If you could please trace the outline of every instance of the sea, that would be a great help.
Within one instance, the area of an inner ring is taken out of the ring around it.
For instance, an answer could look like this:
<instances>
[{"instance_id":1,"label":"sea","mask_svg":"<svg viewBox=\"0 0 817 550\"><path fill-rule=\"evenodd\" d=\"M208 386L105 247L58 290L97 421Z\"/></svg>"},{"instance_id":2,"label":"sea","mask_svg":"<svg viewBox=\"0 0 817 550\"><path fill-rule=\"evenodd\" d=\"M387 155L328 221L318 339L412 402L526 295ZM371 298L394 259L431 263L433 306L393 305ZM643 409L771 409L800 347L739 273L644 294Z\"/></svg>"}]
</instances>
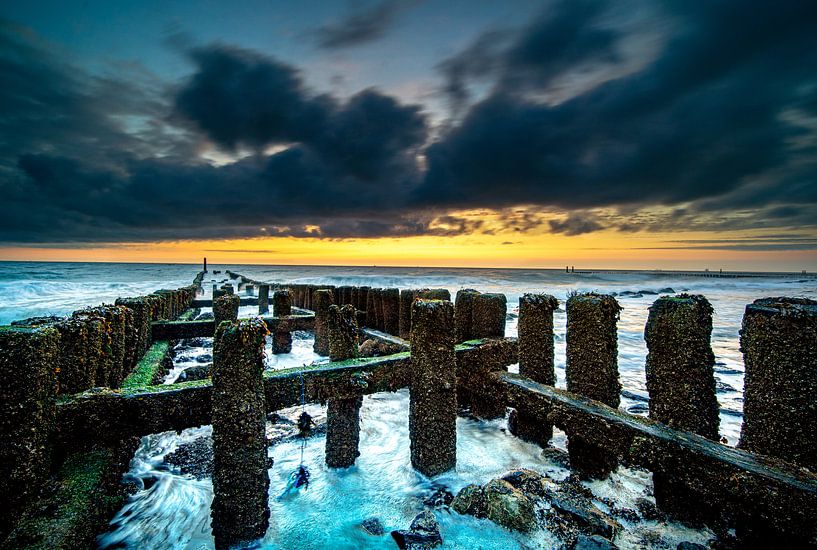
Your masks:
<instances>
[{"instance_id":1,"label":"sea","mask_svg":"<svg viewBox=\"0 0 817 550\"><path fill-rule=\"evenodd\" d=\"M643 271L576 271L537 269L492 269L237 265L210 265L203 285L206 290L227 280L226 269L259 281L409 288L448 288L453 295L462 287L506 294L509 303L506 336L516 336L519 296L531 292L547 292L561 301L555 319L557 386L564 387L565 331L564 299L575 290L615 294L622 308L618 328L618 364L622 386L621 411L646 416L648 405L644 367L647 352L643 336L649 306L659 295L685 292L707 296L714 309L712 341L723 444L736 445L742 419L744 365L738 339L745 306L760 297L785 296L817 299L817 278L803 274L734 274ZM484 483L510 469L527 466L559 479L569 473L537 447L508 435L506 420L482 421L458 418L457 470L430 480L411 470L408 440L408 390L394 393L366 396L361 414L361 456L352 468L334 471L323 466L324 437L313 437L304 443L303 460L313 472L309 489L293 498L277 498L290 473L301 460L301 442L285 440L269 449L276 462L270 472L271 527L258 548L394 548L388 530L405 528L422 508L425 497L442 487L454 493L468 483ZM139 487L97 542L101 548L213 548L208 517L213 485L209 479L197 479L164 462L164 458L180 446L210 434L209 426L146 436L134 456L128 476ZM79 308L189 284L202 266L183 264L0 262L0 325L31 316L66 315ZM485 520L437 510L446 548L546 548L559 544L550 533L514 534ZM625 530L615 539L620 548L651 547L643 542L658 540L672 548L680 541L705 542L713 533L666 521L644 520L628 525L622 520ZM636 499L650 496L650 473L622 468L607 480L587 483L597 497L608 497L621 507L633 506ZM310 334L296 334L292 354L268 356L268 369L293 368L325 359L313 354ZM376 517L386 526L386 536L369 536L359 525L368 517ZM172 383L185 368L198 362L188 354L168 376L166 383ZM564 447L564 435L557 433L553 445ZM326 412L318 405L308 405L317 417ZM253 314L252 308L242 307L241 316Z\"/></svg>"}]
</instances>

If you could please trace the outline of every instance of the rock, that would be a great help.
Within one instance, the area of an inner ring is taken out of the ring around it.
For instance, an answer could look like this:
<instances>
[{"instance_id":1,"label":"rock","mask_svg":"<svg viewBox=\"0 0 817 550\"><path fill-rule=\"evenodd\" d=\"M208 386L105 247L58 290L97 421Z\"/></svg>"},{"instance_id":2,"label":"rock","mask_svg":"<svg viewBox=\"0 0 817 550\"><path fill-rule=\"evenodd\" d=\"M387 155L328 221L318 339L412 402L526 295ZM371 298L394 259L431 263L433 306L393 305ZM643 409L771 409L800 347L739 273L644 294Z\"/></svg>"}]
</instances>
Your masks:
<instances>
[{"instance_id":1,"label":"rock","mask_svg":"<svg viewBox=\"0 0 817 550\"><path fill-rule=\"evenodd\" d=\"M184 382L202 380L210 377L211 373L212 363L209 364L187 368L180 373L176 382Z\"/></svg>"},{"instance_id":2,"label":"rock","mask_svg":"<svg viewBox=\"0 0 817 550\"><path fill-rule=\"evenodd\" d=\"M532 470L526 469L516 469L508 472L500 478L507 482L513 487L530 496L544 497L550 494L552 489L555 489L555 484L546 477Z\"/></svg>"},{"instance_id":3,"label":"rock","mask_svg":"<svg viewBox=\"0 0 817 550\"><path fill-rule=\"evenodd\" d=\"M361 525L364 530L369 534L375 536L380 536L385 534L385 530L381 522L378 518L374 517L370 517L363 521Z\"/></svg>"},{"instance_id":4,"label":"rock","mask_svg":"<svg viewBox=\"0 0 817 550\"><path fill-rule=\"evenodd\" d=\"M485 517L485 505L486 505L484 492L481 486L474 484L470 484L460 490L452 502L451 506L453 510L460 514L467 515L471 515L480 518Z\"/></svg>"},{"instance_id":5,"label":"rock","mask_svg":"<svg viewBox=\"0 0 817 550\"><path fill-rule=\"evenodd\" d=\"M454 499L454 495L445 487L439 487L422 501L424 505L433 508L437 508L450 505Z\"/></svg>"},{"instance_id":6,"label":"rock","mask_svg":"<svg viewBox=\"0 0 817 550\"><path fill-rule=\"evenodd\" d=\"M205 313L201 313L201 314L197 316L195 320L213 320L215 315L211 312L207 312Z\"/></svg>"},{"instance_id":7,"label":"rock","mask_svg":"<svg viewBox=\"0 0 817 550\"><path fill-rule=\"evenodd\" d=\"M198 356L195 359L196 362L201 364L212 363L214 357L210 354L203 354Z\"/></svg>"},{"instance_id":8,"label":"rock","mask_svg":"<svg viewBox=\"0 0 817 550\"><path fill-rule=\"evenodd\" d=\"M165 456L164 461L165 463L177 466L182 474L189 474L200 480L212 476L213 466L213 457L212 438L209 436L203 436L196 439L191 442L182 444L174 451Z\"/></svg>"},{"instance_id":9,"label":"rock","mask_svg":"<svg viewBox=\"0 0 817 550\"><path fill-rule=\"evenodd\" d=\"M612 512L614 516L619 517L629 522L633 523L638 522L640 518L637 512L630 508L621 508L615 507Z\"/></svg>"},{"instance_id":10,"label":"rock","mask_svg":"<svg viewBox=\"0 0 817 550\"><path fill-rule=\"evenodd\" d=\"M582 495L561 490L550 496L550 503L555 510L562 515L568 517L582 528L592 534L600 535L605 538L612 539L621 528L620 524L612 518L594 506L590 500Z\"/></svg>"},{"instance_id":11,"label":"rock","mask_svg":"<svg viewBox=\"0 0 817 550\"><path fill-rule=\"evenodd\" d=\"M579 534L573 547L574 550L616 550L618 547L609 540L597 535L590 536L583 534Z\"/></svg>"},{"instance_id":12,"label":"rock","mask_svg":"<svg viewBox=\"0 0 817 550\"><path fill-rule=\"evenodd\" d=\"M403 351L401 346L380 340L374 339L367 339L360 345L359 352L359 357L375 357L391 355Z\"/></svg>"},{"instance_id":13,"label":"rock","mask_svg":"<svg viewBox=\"0 0 817 550\"><path fill-rule=\"evenodd\" d=\"M676 550L707 550L706 546L700 544L687 541L683 541L677 545Z\"/></svg>"},{"instance_id":14,"label":"rock","mask_svg":"<svg viewBox=\"0 0 817 550\"><path fill-rule=\"evenodd\" d=\"M515 488L509 483L501 479L493 479L484 487L485 503L485 513L487 518L502 526L512 530L527 532L533 530L536 526L536 516L533 502L521 491Z\"/></svg>"},{"instance_id":15,"label":"rock","mask_svg":"<svg viewBox=\"0 0 817 550\"><path fill-rule=\"evenodd\" d=\"M662 518L662 515L654 503L644 498L640 498L636 500L636 506L643 519L648 520L657 520Z\"/></svg>"},{"instance_id":16,"label":"rock","mask_svg":"<svg viewBox=\"0 0 817 550\"><path fill-rule=\"evenodd\" d=\"M442 544L442 538L439 529L439 523L431 510L425 510L417 515L412 522L409 530L396 530L391 532L392 536L399 547L403 549L414 550L419 550L431 548Z\"/></svg>"}]
</instances>

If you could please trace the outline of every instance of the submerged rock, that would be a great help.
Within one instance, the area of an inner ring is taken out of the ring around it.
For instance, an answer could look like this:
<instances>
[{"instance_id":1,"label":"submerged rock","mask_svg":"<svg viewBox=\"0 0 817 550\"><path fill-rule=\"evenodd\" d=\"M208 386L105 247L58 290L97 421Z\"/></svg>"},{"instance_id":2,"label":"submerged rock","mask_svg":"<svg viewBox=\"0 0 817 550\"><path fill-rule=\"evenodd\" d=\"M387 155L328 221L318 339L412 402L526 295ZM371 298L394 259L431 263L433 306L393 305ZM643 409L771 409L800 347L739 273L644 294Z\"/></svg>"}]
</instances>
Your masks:
<instances>
[{"instance_id":1,"label":"submerged rock","mask_svg":"<svg viewBox=\"0 0 817 550\"><path fill-rule=\"evenodd\" d=\"M365 532L371 535L376 536L381 536L385 534L385 530L379 518L375 517L371 517L364 520L361 525Z\"/></svg>"},{"instance_id":2,"label":"submerged rock","mask_svg":"<svg viewBox=\"0 0 817 550\"><path fill-rule=\"evenodd\" d=\"M396 530L391 532L392 536L400 549L415 550L421 550L431 548L442 544L442 539L439 528L439 523L431 510L425 510L414 518L408 530Z\"/></svg>"},{"instance_id":3,"label":"submerged rock","mask_svg":"<svg viewBox=\"0 0 817 550\"><path fill-rule=\"evenodd\" d=\"M182 444L174 451L165 456L164 462L178 467L182 474L188 474L200 480L211 476L213 471L213 459L212 436L202 436L188 443Z\"/></svg>"},{"instance_id":4,"label":"submerged rock","mask_svg":"<svg viewBox=\"0 0 817 550\"><path fill-rule=\"evenodd\" d=\"M433 508L437 508L451 505L455 497L446 487L437 487L432 493L423 500L423 504Z\"/></svg>"},{"instance_id":5,"label":"submerged rock","mask_svg":"<svg viewBox=\"0 0 817 550\"><path fill-rule=\"evenodd\" d=\"M469 484L459 491L451 504L452 509L460 514L467 515L471 515L480 518L485 517L485 495L482 487L475 484Z\"/></svg>"},{"instance_id":6,"label":"submerged rock","mask_svg":"<svg viewBox=\"0 0 817 550\"><path fill-rule=\"evenodd\" d=\"M611 540L622 527L617 521L594 506L589 499L581 495L562 490L550 496L551 506L560 514L567 517L578 525L580 529L585 530L591 534L596 534Z\"/></svg>"},{"instance_id":7,"label":"submerged rock","mask_svg":"<svg viewBox=\"0 0 817 550\"><path fill-rule=\"evenodd\" d=\"M211 373L212 363L207 363L209 364L199 366L191 367L182 371L179 376L176 382L184 382L202 380L210 377Z\"/></svg>"},{"instance_id":8,"label":"submerged rock","mask_svg":"<svg viewBox=\"0 0 817 550\"><path fill-rule=\"evenodd\" d=\"M486 517L499 525L512 530L528 532L536 528L536 517L534 503L520 490L515 488L508 482L501 479L493 479L484 487Z\"/></svg>"},{"instance_id":9,"label":"submerged rock","mask_svg":"<svg viewBox=\"0 0 817 550\"><path fill-rule=\"evenodd\" d=\"M598 535L590 535L579 534L573 547L574 550L616 550L618 547L609 540Z\"/></svg>"},{"instance_id":10,"label":"submerged rock","mask_svg":"<svg viewBox=\"0 0 817 550\"><path fill-rule=\"evenodd\" d=\"M508 472L500 478L507 482L512 486L529 496L532 495L539 497L544 497L549 495L556 486L555 483L550 480L545 476L529 469L516 469Z\"/></svg>"}]
</instances>

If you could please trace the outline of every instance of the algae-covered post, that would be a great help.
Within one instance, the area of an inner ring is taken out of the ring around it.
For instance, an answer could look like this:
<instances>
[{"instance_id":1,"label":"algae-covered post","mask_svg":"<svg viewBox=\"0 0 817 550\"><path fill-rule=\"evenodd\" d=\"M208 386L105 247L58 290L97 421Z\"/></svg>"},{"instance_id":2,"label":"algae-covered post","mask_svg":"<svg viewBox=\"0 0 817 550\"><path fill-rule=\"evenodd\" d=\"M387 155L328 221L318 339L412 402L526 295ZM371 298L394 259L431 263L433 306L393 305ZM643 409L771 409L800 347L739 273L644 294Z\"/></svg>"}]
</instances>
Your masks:
<instances>
[{"instance_id":1,"label":"algae-covered post","mask_svg":"<svg viewBox=\"0 0 817 550\"><path fill-rule=\"evenodd\" d=\"M646 381L649 394L649 416L673 428L691 432L718 441L719 409L716 396L714 372L714 355L710 344L713 308L704 296L696 295L662 296L651 305L644 335L648 351L646 362ZM655 472L653 476L654 493L658 507L677 518L692 520L703 519L705 511L698 504L702 500L687 488L684 476ZM679 463L676 469L680 474L685 465Z\"/></svg>"},{"instance_id":2,"label":"algae-covered post","mask_svg":"<svg viewBox=\"0 0 817 550\"><path fill-rule=\"evenodd\" d=\"M282 322L276 328L272 336L272 350L274 354L290 353L292 349L292 335L287 324ZM287 289L282 290L276 290L273 295L273 312L276 317L281 318L290 316L292 312L292 306L290 293Z\"/></svg>"},{"instance_id":3,"label":"algae-covered post","mask_svg":"<svg viewBox=\"0 0 817 550\"><path fill-rule=\"evenodd\" d=\"M314 344L313 348L316 354L325 356L329 355L328 313L329 306L333 304L333 295L331 290L325 289L320 289L313 292L313 301L315 314L314 331Z\"/></svg>"},{"instance_id":4,"label":"algae-covered post","mask_svg":"<svg viewBox=\"0 0 817 550\"><path fill-rule=\"evenodd\" d=\"M413 303L412 309L411 350L411 373L409 419L409 428L412 466L426 476L434 476L454 468L456 464L456 376L453 322L453 306L450 301L417 299Z\"/></svg>"},{"instance_id":5,"label":"algae-covered post","mask_svg":"<svg viewBox=\"0 0 817 550\"><path fill-rule=\"evenodd\" d=\"M519 355L519 374L542 384L553 386L556 382L554 358L554 339L553 312L558 306L558 301L555 297L545 294L524 294L519 301L518 341ZM513 434L546 447L553 435L553 425L536 419L546 418L548 414L533 414L523 409L516 409L512 414L509 424Z\"/></svg>"},{"instance_id":6,"label":"algae-covered post","mask_svg":"<svg viewBox=\"0 0 817 550\"><path fill-rule=\"evenodd\" d=\"M566 378L568 391L594 399L615 408L619 405L621 388L618 376L617 353L617 323L621 307L612 296L588 293L571 295L566 302L567 321L566 340ZM568 433L568 445L571 467L584 478L602 478L617 467L617 458L577 433Z\"/></svg>"},{"instance_id":7,"label":"algae-covered post","mask_svg":"<svg viewBox=\"0 0 817 550\"><path fill-rule=\"evenodd\" d=\"M56 382L54 367L59 349L59 333L53 328L32 328L0 327L0 443L0 493L4 502L0 509L0 541L11 530L19 519L20 510L37 492L49 473L51 450L49 446L49 436L54 426Z\"/></svg>"},{"instance_id":8,"label":"algae-covered post","mask_svg":"<svg viewBox=\"0 0 817 550\"><path fill-rule=\"evenodd\" d=\"M395 335L399 335L400 296L400 291L396 288L387 288L382 290L381 296L382 300L383 324L383 331L389 334Z\"/></svg>"},{"instance_id":9,"label":"algae-covered post","mask_svg":"<svg viewBox=\"0 0 817 550\"><path fill-rule=\"evenodd\" d=\"M371 289L370 295L373 296L374 323L371 327L382 332L384 328L383 293L385 289L379 288Z\"/></svg>"},{"instance_id":10,"label":"algae-covered post","mask_svg":"<svg viewBox=\"0 0 817 550\"><path fill-rule=\"evenodd\" d=\"M267 328L259 318L245 321L224 322L217 327L214 346L214 362L212 370L212 414L214 459L212 476L214 497L211 505L212 527L217 547L224 548L258 539L265 534L269 521L268 492L269 486L267 450L265 431L266 419L262 373L264 368L263 352Z\"/></svg>"},{"instance_id":11,"label":"algae-covered post","mask_svg":"<svg viewBox=\"0 0 817 550\"><path fill-rule=\"evenodd\" d=\"M269 300L270 286L267 284L260 284L258 288L258 301L259 315L263 315L269 311Z\"/></svg>"},{"instance_id":12,"label":"algae-covered post","mask_svg":"<svg viewBox=\"0 0 817 550\"><path fill-rule=\"evenodd\" d=\"M238 311L240 303L240 299L238 296L231 294L227 294L216 298L213 302L213 311L216 329L222 321L231 320L236 320L238 316Z\"/></svg>"},{"instance_id":13,"label":"algae-covered post","mask_svg":"<svg viewBox=\"0 0 817 550\"><path fill-rule=\"evenodd\" d=\"M474 297L481 293L473 289L462 289L456 292L454 318L455 316L455 339L458 343L473 339L473 307Z\"/></svg>"},{"instance_id":14,"label":"algae-covered post","mask_svg":"<svg viewBox=\"0 0 817 550\"><path fill-rule=\"evenodd\" d=\"M472 338L497 338L504 337L507 311L507 300L504 294L486 293L484 294L478 294L473 296L472 310Z\"/></svg>"},{"instance_id":15,"label":"algae-covered post","mask_svg":"<svg viewBox=\"0 0 817 550\"><path fill-rule=\"evenodd\" d=\"M756 300L746 307L741 334L741 345L745 365L744 418L739 447L762 454L778 457L817 472L817 301L800 298L767 298Z\"/></svg>"},{"instance_id":16,"label":"algae-covered post","mask_svg":"<svg viewBox=\"0 0 817 550\"><path fill-rule=\"evenodd\" d=\"M360 430L359 413L362 402L362 396L330 398L327 403L327 424L325 458L328 467L342 468L352 466L359 455L358 447ZM334 362L358 357L358 328L355 309L352 305L337 306L333 305L329 307L328 317L330 360Z\"/></svg>"}]
</instances>

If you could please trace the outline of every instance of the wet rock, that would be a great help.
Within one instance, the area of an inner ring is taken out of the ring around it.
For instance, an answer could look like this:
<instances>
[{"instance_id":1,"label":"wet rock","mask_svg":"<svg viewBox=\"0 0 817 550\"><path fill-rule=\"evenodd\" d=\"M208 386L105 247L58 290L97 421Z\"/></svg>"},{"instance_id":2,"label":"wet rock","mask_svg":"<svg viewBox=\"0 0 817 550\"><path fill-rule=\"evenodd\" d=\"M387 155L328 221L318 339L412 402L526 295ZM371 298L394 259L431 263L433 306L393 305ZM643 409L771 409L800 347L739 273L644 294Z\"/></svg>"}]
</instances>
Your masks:
<instances>
[{"instance_id":1,"label":"wet rock","mask_svg":"<svg viewBox=\"0 0 817 550\"><path fill-rule=\"evenodd\" d=\"M493 479L484 488L485 500L485 511L486 517L497 524L512 530L528 532L536 528L536 517L534 505L529 497L506 481L499 479Z\"/></svg>"},{"instance_id":2,"label":"wet rock","mask_svg":"<svg viewBox=\"0 0 817 550\"><path fill-rule=\"evenodd\" d=\"M721 393L732 392L736 391L736 389L730 385L726 383L716 379L716 389L717 393Z\"/></svg>"},{"instance_id":3,"label":"wet rock","mask_svg":"<svg viewBox=\"0 0 817 550\"><path fill-rule=\"evenodd\" d=\"M182 474L188 474L200 480L211 476L213 469L213 456L212 437L208 436L203 436L196 439L191 442L182 444L174 451L165 456L164 463L177 466Z\"/></svg>"},{"instance_id":4,"label":"wet rock","mask_svg":"<svg viewBox=\"0 0 817 550\"><path fill-rule=\"evenodd\" d=\"M419 550L426 549L438 546L442 544L442 539L439 528L439 524L434 515L430 510L425 510L417 515L412 522L409 530L396 530L391 533L399 548L410 550Z\"/></svg>"},{"instance_id":5,"label":"wet rock","mask_svg":"<svg viewBox=\"0 0 817 550\"><path fill-rule=\"evenodd\" d=\"M636 403L627 407L627 412L631 414L637 415L646 414L649 412L649 405L642 403Z\"/></svg>"},{"instance_id":6,"label":"wet rock","mask_svg":"<svg viewBox=\"0 0 817 550\"><path fill-rule=\"evenodd\" d=\"M569 468L569 456L567 452L556 447L548 447L542 450L542 457L546 460L548 460L564 468Z\"/></svg>"},{"instance_id":7,"label":"wet rock","mask_svg":"<svg viewBox=\"0 0 817 550\"><path fill-rule=\"evenodd\" d=\"M386 356L401 352L402 349L399 345L376 339L367 339L360 345L359 355L362 357L375 357Z\"/></svg>"},{"instance_id":8,"label":"wet rock","mask_svg":"<svg viewBox=\"0 0 817 550\"><path fill-rule=\"evenodd\" d=\"M676 550L707 550L706 546L700 544L687 541L683 541L676 546Z\"/></svg>"},{"instance_id":9,"label":"wet rock","mask_svg":"<svg viewBox=\"0 0 817 550\"><path fill-rule=\"evenodd\" d=\"M595 507L589 499L578 494L561 490L550 497L550 504L557 512L573 521L583 530L610 539L621 529L621 525L611 517Z\"/></svg>"},{"instance_id":10,"label":"wet rock","mask_svg":"<svg viewBox=\"0 0 817 550\"><path fill-rule=\"evenodd\" d=\"M381 536L385 534L385 530L379 518L375 517L371 517L364 520L361 525L365 532L373 536Z\"/></svg>"},{"instance_id":11,"label":"wet rock","mask_svg":"<svg viewBox=\"0 0 817 550\"><path fill-rule=\"evenodd\" d=\"M202 380L210 377L212 363L207 363L209 364L199 366L191 367L181 372L176 382L184 382Z\"/></svg>"},{"instance_id":12,"label":"wet rock","mask_svg":"<svg viewBox=\"0 0 817 550\"><path fill-rule=\"evenodd\" d=\"M515 488L530 496L544 497L549 495L555 487L555 484L546 477L532 470L526 469L515 469L504 474L501 478Z\"/></svg>"},{"instance_id":13,"label":"wet rock","mask_svg":"<svg viewBox=\"0 0 817 550\"><path fill-rule=\"evenodd\" d=\"M626 521L633 523L640 521L640 517L638 513L634 510L630 508L619 508L617 507L612 509L612 514L616 517L622 518Z\"/></svg>"},{"instance_id":14,"label":"wet rock","mask_svg":"<svg viewBox=\"0 0 817 550\"><path fill-rule=\"evenodd\" d=\"M212 363L213 359L212 355L210 354L203 354L196 357L195 361L201 364Z\"/></svg>"},{"instance_id":15,"label":"wet rock","mask_svg":"<svg viewBox=\"0 0 817 550\"><path fill-rule=\"evenodd\" d=\"M654 503L644 498L640 498L636 500L636 506L642 518L646 520L658 520L662 518L662 515Z\"/></svg>"},{"instance_id":16,"label":"wet rock","mask_svg":"<svg viewBox=\"0 0 817 550\"><path fill-rule=\"evenodd\" d=\"M210 320L214 319L214 314L211 312L205 312L197 316L195 320Z\"/></svg>"},{"instance_id":17,"label":"wet rock","mask_svg":"<svg viewBox=\"0 0 817 550\"><path fill-rule=\"evenodd\" d=\"M423 500L423 504L432 508L437 508L451 505L455 497L446 487L438 487L433 492Z\"/></svg>"},{"instance_id":18,"label":"wet rock","mask_svg":"<svg viewBox=\"0 0 817 550\"><path fill-rule=\"evenodd\" d=\"M619 548L609 540L598 535L589 535L579 534L573 547L574 550L614 550Z\"/></svg>"},{"instance_id":19,"label":"wet rock","mask_svg":"<svg viewBox=\"0 0 817 550\"><path fill-rule=\"evenodd\" d=\"M482 487L475 484L469 484L459 491L451 504L452 509L460 514L474 516L478 518L485 517L485 495Z\"/></svg>"}]
</instances>

